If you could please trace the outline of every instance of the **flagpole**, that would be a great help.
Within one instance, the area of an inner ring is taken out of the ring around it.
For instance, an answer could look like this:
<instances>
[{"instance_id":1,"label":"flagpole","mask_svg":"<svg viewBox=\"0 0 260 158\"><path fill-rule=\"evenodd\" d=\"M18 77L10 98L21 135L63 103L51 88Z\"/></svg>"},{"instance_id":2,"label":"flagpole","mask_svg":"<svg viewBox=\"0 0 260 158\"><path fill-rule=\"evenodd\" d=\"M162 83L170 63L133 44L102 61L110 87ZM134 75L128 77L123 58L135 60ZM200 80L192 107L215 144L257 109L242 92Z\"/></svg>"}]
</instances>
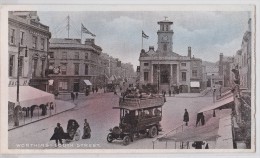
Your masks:
<instances>
[{"instance_id":1,"label":"flagpole","mask_svg":"<svg viewBox=\"0 0 260 158\"><path fill-rule=\"evenodd\" d=\"M142 32L142 37L141 35L142 39L142 50L143 48L143 29Z\"/></svg>"},{"instance_id":2,"label":"flagpole","mask_svg":"<svg viewBox=\"0 0 260 158\"><path fill-rule=\"evenodd\" d=\"M82 22L81 25L81 45L83 43L82 40Z\"/></svg>"}]
</instances>

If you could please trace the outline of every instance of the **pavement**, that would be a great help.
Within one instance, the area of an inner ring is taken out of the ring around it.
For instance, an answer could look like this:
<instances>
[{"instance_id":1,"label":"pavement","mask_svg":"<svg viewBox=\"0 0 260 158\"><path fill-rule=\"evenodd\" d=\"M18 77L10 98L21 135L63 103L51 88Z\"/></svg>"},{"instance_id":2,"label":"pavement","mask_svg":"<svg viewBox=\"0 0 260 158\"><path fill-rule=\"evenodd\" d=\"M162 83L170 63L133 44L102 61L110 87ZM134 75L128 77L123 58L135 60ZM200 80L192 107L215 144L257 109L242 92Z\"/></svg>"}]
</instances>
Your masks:
<instances>
[{"instance_id":1,"label":"pavement","mask_svg":"<svg viewBox=\"0 0 260 158\"><path fill-rule=\"evenodd\" d=\"M14 122L12 121L8 122L8 131L25 126L32 123L37 122L42 120L59 114L63 112L65 112L72 109L76 106L76 102L68 101L66 101L55 99L55 104L54 110L47 110L47 115L43 116L41 116L41 109L38 109L40 108L34 110L34 114L33 117L25 117L25 112L23 112L23 118L22 116L19 120L19 126L14 126Z\"/></svg>"}]
</instances>

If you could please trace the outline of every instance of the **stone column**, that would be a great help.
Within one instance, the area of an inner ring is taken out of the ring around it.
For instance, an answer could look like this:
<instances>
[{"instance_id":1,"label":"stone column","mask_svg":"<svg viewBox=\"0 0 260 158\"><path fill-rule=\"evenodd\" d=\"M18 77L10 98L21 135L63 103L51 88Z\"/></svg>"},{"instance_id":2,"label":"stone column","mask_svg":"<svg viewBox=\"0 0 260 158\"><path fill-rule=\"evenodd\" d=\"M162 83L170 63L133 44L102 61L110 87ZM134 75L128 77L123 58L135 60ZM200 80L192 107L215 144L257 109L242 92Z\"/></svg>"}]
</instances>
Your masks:
<instances>
[{"instance_id":1,"label":"stone column","mask_svg":"<svg viewBox=\"0 0 260 158\"><path fill-rule=\"evenodd\" d=\"M153 64L151 64L150 73L150 81L152 85L153 83Z\"/></svg>"}]
</instances>

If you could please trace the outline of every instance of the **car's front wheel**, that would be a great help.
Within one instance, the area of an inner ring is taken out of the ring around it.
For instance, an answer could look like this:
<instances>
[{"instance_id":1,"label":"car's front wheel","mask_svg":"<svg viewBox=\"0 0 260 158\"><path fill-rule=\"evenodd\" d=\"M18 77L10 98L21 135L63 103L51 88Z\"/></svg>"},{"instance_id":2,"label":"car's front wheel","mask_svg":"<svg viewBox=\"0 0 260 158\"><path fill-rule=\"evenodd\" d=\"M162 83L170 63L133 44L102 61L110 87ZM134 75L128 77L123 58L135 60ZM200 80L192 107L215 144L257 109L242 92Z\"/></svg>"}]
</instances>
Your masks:
<instances>
[{"instance_id":1,"label":"car's front wheel","mask_svg":"<svg viewBox=\"0 0 260 158\"><path fill-rule=\"evenodd\" d=\"M123 139L123 145L128 145L130 142L130 137L129 136L125 136Z\"/></svg>"},{"instance_id":2,"label":"car's front wheel","mask_svg":"<svg viewBox=\"0 0 260 158\"><path fill-rule=\"evenodd\" d=\"M109 133L107 136L107 140L110 144L113 140L113 136L112 133Z\"/></svg>"}]
</instances>

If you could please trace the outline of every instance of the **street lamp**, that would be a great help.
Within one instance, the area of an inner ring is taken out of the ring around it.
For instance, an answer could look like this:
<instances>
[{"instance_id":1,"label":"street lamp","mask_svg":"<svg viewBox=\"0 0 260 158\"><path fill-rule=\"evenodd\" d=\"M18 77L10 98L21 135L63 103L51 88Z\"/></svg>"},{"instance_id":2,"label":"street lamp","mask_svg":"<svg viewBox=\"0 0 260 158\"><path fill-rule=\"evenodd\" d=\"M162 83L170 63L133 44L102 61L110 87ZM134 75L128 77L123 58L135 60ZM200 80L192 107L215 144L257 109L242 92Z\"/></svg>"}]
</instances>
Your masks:
<instances>
[{"instance_id":1,"label":"street lamp","mask_svg":"<svg viewBox=\"0 0 260 158\"><path fill-rule=\"evenodd\" d=\"M20 52L23 51L21 50L25 48L25 55L23 56L27 57L27 53L28 51L27 46L23 47L22 47L19 42L18 50L17 61L18 59L17 70L17 100L16 98L17 103L15 109L14 118L15 116L14 122L14 126L19 126L19 106L20 108L19 99L19 92L20 80L19 76L20 72L19 65L20 67Z\"/></svg>"}]
</instances>

